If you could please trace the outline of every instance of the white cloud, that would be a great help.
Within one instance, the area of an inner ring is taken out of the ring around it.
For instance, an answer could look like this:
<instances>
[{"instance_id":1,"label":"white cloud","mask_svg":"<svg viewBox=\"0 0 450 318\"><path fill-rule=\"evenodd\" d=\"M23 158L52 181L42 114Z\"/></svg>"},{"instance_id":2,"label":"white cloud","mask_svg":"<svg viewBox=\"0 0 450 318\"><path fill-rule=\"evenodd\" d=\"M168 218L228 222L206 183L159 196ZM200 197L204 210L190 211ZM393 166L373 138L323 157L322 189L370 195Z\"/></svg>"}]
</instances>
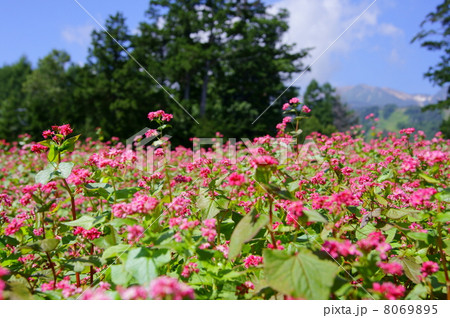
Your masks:
<instances>
[{"instance_id":1,"label":"white cloud","mask_svg":"<svg viewBox=\"0 0 450 318\"><path fill-rule=\"evenodd\" d=\"M286 8L290 13L289 21L290 29L283 40L288 43L296 43L298 48L315 47L310 53L311 57L304 61L307 66L314 61L348 26L373 2L368 0L357 3L350 0L281 0L273 5L271 11L275 12L282 8ZM313 77L321 82L329 80L330 76L340 69L339 59L358 47L362 41L375 35L390 36L397 36L402 34L402 30L389 23L379 23L380 12L376 3L366 11L354 25L347 30L345 34L330 47L311 68L312 72L307 73L296 82L295 86L305 86Z\"/></svg>"},{"instance_id":2,"label":"white cloud","mask_svg":"<svg viewBox=\"0 0 450 318\"><path fill-rule=\"evenodd\" d=\"M384 35L396 37L394 36L400 36L404 34L403 30L400 29L392 24L388 23L383 23L379 25L378 29L380 33Z\"/></svg>"},{"instance_id":3,"label":"white cloud","mask_svg":"<svg viewBox=\"0 0 450 318\"><path fill-rule=\"evenodd\" d=\"M399 65L401 65L405 63L405 61L401 56L396 48L393 48L390 53L388 57L388 61L392 64Z\"/></svg>"},{"instance_id":4,"label":"white cloud","mask_svg":"<svg viewBox=\"0 0 450 318\"><path fill-rule=\"evenodd\" d=\"M91 32L93 31L94 27L91 23L87 23L87 24L76 26L69 26L63 29L61 33L61 34L63 38L66 42L71 44L74 43L84 47L88 46L91 40Z\"/></svg>"}]
</instances>

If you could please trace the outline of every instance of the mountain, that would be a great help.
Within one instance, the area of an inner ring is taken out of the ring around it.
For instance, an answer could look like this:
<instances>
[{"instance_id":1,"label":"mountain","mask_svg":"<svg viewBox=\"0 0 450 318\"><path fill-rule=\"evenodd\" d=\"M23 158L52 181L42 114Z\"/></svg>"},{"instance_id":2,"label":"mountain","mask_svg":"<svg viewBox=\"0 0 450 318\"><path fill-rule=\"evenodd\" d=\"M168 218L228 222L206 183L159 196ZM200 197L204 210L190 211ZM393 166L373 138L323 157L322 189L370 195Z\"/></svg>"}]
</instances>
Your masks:
<instances>
[{"instance_id":1,"label":"mountain","mask_svg":"<svg viewBox=\"0 0 450 318\"><path fill-rule=\"evenodd\" d=\"M370 106L383 106L387 104L395 104L400 107L409 106L419 106L421 107L441 99L445 98L447 90L446 88L442 88L436 95L418 94L410 94L389 88L384 88L371 86L360 84L361 85L337 87L336 93L341 96L341 100L349 105L349 107L354 109L367 107Z\"/></svg>"}]
</instances>

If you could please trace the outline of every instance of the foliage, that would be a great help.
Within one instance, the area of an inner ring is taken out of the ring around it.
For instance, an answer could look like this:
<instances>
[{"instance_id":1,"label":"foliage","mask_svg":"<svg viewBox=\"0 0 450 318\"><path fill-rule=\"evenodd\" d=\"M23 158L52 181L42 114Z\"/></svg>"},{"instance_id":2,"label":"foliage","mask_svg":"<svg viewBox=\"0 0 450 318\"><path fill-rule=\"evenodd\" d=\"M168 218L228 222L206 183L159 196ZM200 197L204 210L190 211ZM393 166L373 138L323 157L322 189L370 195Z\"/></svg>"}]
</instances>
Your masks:
<instances>
[{"instance_id":1,"label":"foliage","mask_svg":"<svg viewBox=\"0 0 450 318\"><path fill-rule=\"evenodd\" d=\"M350 133L312 134L303 145L294 145L300 129L312 117L312 111L294 98L282 107L287 116L277 127L277 138L263 136L248 143L238 142L234 153L230 143L200 150L178 147L172 150L168 141L161 137L173 116L162 111L152 112L147 116L157 128L148 130L142 138L157 136L147 149L138 137L132 149L120 143L87 140L81 144L69 125L55 126L43 132L44 141L21 144L2 143L0 148L1 172L0 199L0 298L9 299L362 299L448 299L450 197L449 192L450 142L437 135L432 141L410 128L384 138L378 136L368 142L354 128ZM144 154L154 154L151 160Z\"/></svg>"},{"instance_id":2,"label":"foliage","mask_svg":"<svg viewBox=\"0 0 450 318\"><path fill-rule=\"evenodd\" d=\"M318 132L323 134L330 135L334 132L339 131L345 131L358 123L358 119L353 112L349 110L347 105L342 103L339 96L334 92L336 91L328 82L321 85L315 80L312 80L307 87L303 97L304 103L310 107L312 111L311 116L312 114L311 120L307 121L303 128L305 135L308 135L313 132Z\"/></svg>"},{"instance_id":3,"label":"foliage","mask_svg":"<svg viewBox=\"0 0 450 318\"><path fill-rule=\"evenodd\" d=\"M103 136L107 138L114 136L125 139L146 126L145 114L167 105L165 110L174 114L177 128L172 143L187 143L192 136L210 136L219 131L228 137L245 136L249 137L275 132L273 124L281 120L281 113L277 107L270 107L264 115L253 124L254 120L287 88L286 83L294 73L302 72L303 66L301 61L308 53L308 49L296 49L294 45L282 44L281 39L288 29L286 10L271 13L266 5L259 1L244 2L233 0L209 1L163 1L155 0L150 2L145 21L141 22L137 34L132 34L127 26L125 17L120 13L110 16L105 23L105 31L93 30L87 63L82 66L72 64L67 53L55 50L39 61L38 65L25 79L18 73L9 74L20 84L10 88L17 97L3 106L5 126L17 126L16 116L12 115L23 105L26 109L24 123L19 125L18 130L31 134L32 138L38 138L40 126L45 125L71 123L80 133L93 138L96 127L101 127ZM6 131L0 138L11 138L11 134ZM22 83L24 87L25 97L20 95ZM192 115L200 124L196 123L186 112ZM0 76L1 85L7 80ZM296 89L289 89L288 93L294 93Z\"/></svg>"},{"instance_id":4,"label":"foliage","mask_svg":"<svg viewBox=\"0 0 450 318\"><path fill-rule=\"evenodd\" d=\"M433 83L443 87L448 86L448 88L446 99L439 101L435 104L429 105L424 108L424 110L446 109L450 109L450 86L448 85L450 82L450 39L450 0L444 0L441 4L437 6L435 11L428 14L425 19L421 24L422 29L411 41L420 41L421 46L431 51L438 51L442 53L439 64L430 67L429 70L423 75L426 77ZM448 132L448 118L447 121L442 123L441 128L444 132ZM446 134L446 138L450 138L450 134ZM429 28L425 27L430 24Z\"/></svg>"}]
</instances>

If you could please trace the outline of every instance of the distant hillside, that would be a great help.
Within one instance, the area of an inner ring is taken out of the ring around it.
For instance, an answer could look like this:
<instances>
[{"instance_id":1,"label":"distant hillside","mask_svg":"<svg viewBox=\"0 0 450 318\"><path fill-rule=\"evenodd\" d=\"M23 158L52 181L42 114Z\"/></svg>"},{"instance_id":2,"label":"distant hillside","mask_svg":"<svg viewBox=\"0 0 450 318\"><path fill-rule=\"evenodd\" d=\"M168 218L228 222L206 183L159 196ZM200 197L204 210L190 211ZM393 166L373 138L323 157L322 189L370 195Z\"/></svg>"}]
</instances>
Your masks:
<instances>
[{"instance_id":1,"label":"distant hillside","mask_svg":"<svg viewBox=\"0 0 450 318\"><path fill-rule=\"evenodd\" d=\"M373 106L383 106L387 104L394 104L400 107L411 106L419 106L421 107L435 102L439 99L445 99L446 89L441 89L436 95L416 94L410 94L388 88L375 87L362 84L361 85L338 87L337 90L337 94L341 96L341 100L349 105L350 108L355 109Z\"/></svg>"}]
</instances>

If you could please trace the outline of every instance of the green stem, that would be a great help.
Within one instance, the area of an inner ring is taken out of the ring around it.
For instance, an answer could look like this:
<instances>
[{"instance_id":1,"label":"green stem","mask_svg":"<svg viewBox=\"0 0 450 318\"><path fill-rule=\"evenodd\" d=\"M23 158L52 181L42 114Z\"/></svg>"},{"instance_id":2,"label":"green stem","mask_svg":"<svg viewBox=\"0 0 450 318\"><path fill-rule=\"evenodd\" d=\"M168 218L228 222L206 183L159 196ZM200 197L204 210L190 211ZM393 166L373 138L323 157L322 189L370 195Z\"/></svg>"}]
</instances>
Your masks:
<instances>
[{"instance_id":1,"label":"green stem","mask_svg":"<svg viewBox=\"0 0 450 318\"><path fill-rule=\"evenodd\" d=\"M273 212L272 207L273 203L273 199L269 193L269 231L274 249L277 249L277 245L275 237L273 230Z\"/></svg>"},{"instance_id":2,"label":"green stem","mask_svg":"<svg viewBox=\"0 0 450 318\"><path fill-rule=\"evenodd\" d=\"M62 179L65 187L70 197L71 201L71 207L72 215L72 219L75 220L77 219L75 206L75 202L73 193L70 188L70 187L67 182L66 179Z\"/></svg>"},{"instance_id":3,"label":"green stem","mask_svg":"<svg viewBox=\"0 0 450 318\"><path fill-rule=\"evenodd\" d=\"M442 239L442 226L440 222L438 224L438 240L437 240L439 251L441 256L444 273L446 281L447 293L447 300L450 300L450 281L447 267L446 256L445 252L443 248Z\"/></svg>"},{"instance_id":4,"label":"green stem","mask_svg":"<svg viewBox=\"0 0 450 318\"><path fill-rule=\"evenodd\" d=\"M54 280L54 284L53 284L55 289L56 289L56 285L57 277L53 262L52 262L49 252L45 252L47 256L48 261L53 275Z\"/></svg>"}]
</instances>

